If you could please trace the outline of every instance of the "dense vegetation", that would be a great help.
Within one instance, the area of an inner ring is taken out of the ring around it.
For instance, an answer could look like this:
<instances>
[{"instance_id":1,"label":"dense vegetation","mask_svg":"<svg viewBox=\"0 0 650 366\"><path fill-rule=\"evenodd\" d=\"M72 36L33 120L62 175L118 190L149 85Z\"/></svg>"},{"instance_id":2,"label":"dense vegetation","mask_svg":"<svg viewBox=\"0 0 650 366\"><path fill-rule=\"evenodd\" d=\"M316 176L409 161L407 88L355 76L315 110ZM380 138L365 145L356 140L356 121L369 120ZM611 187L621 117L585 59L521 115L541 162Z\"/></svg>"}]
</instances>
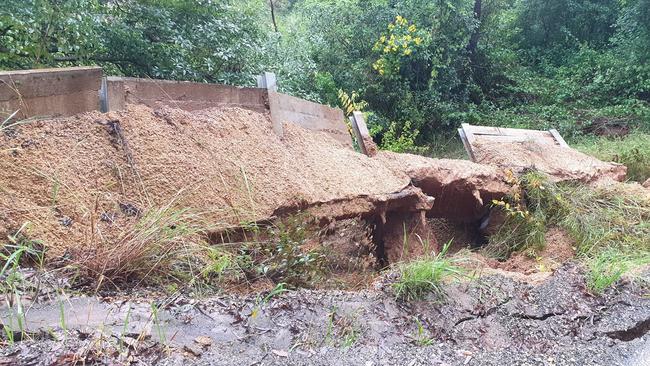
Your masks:
<instances>
[{"instance_id":1,"label":"dense vegetation","mask_svg":"<svg viewBox=\"0 0 650 366\"><path fill-rule=\"evenodd\" d=\"M0 11L0 69L99 64L112 74L252 85L256 74L270 70L278 74L282 91L335 106L345 96L364 107L377 140L393 150L439 149L461 122L543 128L556 127L570 139L609 125L648 129L650 122L650 0L237 0L5 0Z\"/></svg>"}]
</instances>

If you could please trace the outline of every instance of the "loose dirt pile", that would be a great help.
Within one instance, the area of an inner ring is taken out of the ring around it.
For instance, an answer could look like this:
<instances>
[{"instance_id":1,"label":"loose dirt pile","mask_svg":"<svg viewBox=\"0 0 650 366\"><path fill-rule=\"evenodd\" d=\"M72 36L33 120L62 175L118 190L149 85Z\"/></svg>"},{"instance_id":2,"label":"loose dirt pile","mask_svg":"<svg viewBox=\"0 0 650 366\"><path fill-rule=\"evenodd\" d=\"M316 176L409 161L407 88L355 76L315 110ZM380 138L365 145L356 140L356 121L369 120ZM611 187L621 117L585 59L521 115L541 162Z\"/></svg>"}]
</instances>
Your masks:
<instances>
[{"instance_id":1,"label":"loose dirt pile","mask_svg":"<svg viewBox=\"0 0 650 366\"><path fill-rule=\"evenodd\" d=\"M537 170L548 174L553 181L580 181L584 183L592 183L600 181L621 181L625 180L627 169L623 164L603 162L593 157L569 148L546 144L539 144L532 141L501 143L479 142L473 144L476 161L481 164L488 164L504 169L511 169L515 172L520 173L527 170Z\"/></svg>"},{"instance_id":2,"label":"loose dirt pile","mask_svg":"<svg viewBox=\"0 0 650 366\"><path fill-rule=\"evenodd\" d=\"M378 242L386 241L385 253L391 261L402 256L405 245L416 255L425 245L434 248L439 242L422 216L443 217L458 222L475 223L487 214L490 200L500 199L511 190L502 168L526 169L534 167L551 174L557 180L574 179L601 182L603 177L623 179L625 167L601 162L569 149L560 148L537 152L527 144L514 144L510 151L501 145L482 148L482 160L496 166L478 164L462 160L432 159L413 155L382 152L371 158L353 151L324 134L286 123L283 139L275 135L268 115L236 108L218 108L191 112L165 107L154 109L143 106L129 106L126 111L104 114L93 112L68 118L32 121L0 134L0 237L11 235L28 223L21 233L23 239L41 240L48 249L50 259L61 255L71 248L80 251L114 243L138 227L138 223L151 212L171 207L191 210L204 222L208 230L216 232L305 210L324 223L339 219L361 217L382 228Z\"/></svg>"},{"instance_id":3,"label":"loose dirt pile","mask_svg":"<svg viewBox=\"0 0 650 366\"><path fill-rule=\"evenodd\" d=\"M404 173L345 148L324 134L311 132L290 124L285 127L285 135L282 140L274 134L267 115L240 109L211 109L192 113L166 108L155 110L141 106L130 106L127 111L107 114L89 113L62 119L34 121L0 135L0 188L0 235L4 237L29 222L29 238L44 240L51 253L61 255L65 248L86 246L115 240L151 209L169 206L186 207L197 211L216 229L269 218L284 208L303 208L329 202L346 204L331 216L357 215L376 209L375 205L387 205L392 200L408 200L410 206L421 202L424 208L432 201L410 185L410 177Z\"/></svg>"},{"instance_id":4,"label":"loose dirt pile","mask_svg":"<svg viewBox=\"0 0 650 366\"><path fill-rule=\"evenodd\" d=\"M27 222L30 228L21 232L28 239L42 240L52 256L60 256L70 247L80 251L118 241L134 228L142 217L166 207L190 208L215 231L305 210L322 221L362 216L374 222L390 219L389 227L402 227L399 215L387 216L389 212L403 213L405 222L416 222L420 211L428 211L430 215L451 217L463 221L472 221L483 216L488 200L501 197L509 190L499 169L463 161L431 159L413 155L382 152L372 159L348 149L324 134L306 130L288 123L282 139L274 135L268 115L235 108L217 109L189 112L165 107L154 110L144 106L130 106L126 111L103 114L94 112L61 119L34 121L4 132L0 138L0 186L3 193L0 197L0 235L4 237L16 232Z\"/></svg>"}]
</instances>

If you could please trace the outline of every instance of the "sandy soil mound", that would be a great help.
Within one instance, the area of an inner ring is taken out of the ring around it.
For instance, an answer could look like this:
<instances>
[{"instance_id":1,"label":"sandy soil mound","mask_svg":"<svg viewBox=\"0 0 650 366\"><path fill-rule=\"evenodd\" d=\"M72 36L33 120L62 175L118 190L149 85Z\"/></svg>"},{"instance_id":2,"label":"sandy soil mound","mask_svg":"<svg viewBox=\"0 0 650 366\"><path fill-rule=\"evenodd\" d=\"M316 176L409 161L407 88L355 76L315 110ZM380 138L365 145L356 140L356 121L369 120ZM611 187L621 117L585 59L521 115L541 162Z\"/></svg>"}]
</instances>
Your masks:
<instances>
[{"instance_id":1,"label":"sandy soil mound","mask_svg":"<svg viewBox=\"0 0 650 366\"><path fill-rule=\"evenodd\" d=\"M272 131L271 123L267 115L240 109L211 109L192 113L168 108L155 110L142 106L130 106L127 111L107 114L89 113L62 119L35 121L0 135L0 190L0 233L2 237L13 232L26 222L30 222L29 237L45 241L52 254L61 255L64 249L73 246L79 248L99 242L111 242L150 209L172 205L199 210L213 226L229 226L269 218L280 207L290 207L298 202L317 203L357 198L359 208L350 203L343 208L348 211L373 209L363 199L389 200L391 194L402 192L410 183L409 176L382 163L345 148L324 134L307 131L293 125L285 125L285 137L281 141ZM408 195L422 195L411 187Z\"/></svg>"},{"instance_id":2,"label":"sandy soil mound","mask_svg":"<svg viewBox=\"0 0 650 366\"><path fill-rule=\"evenodd\" d=\"M589 183L600 181L624 181L628 169L622 164L603 162L573 149L547 144L541 145L532 141L505 143L478 142L473 144L477 163L493 165L505 169L511 169L517 173L531 169L538 170L547 174L555 181L566 181L571 180Z\"/></svg>"},{"instance_id":3,"label":"sandy soil mound","mask_svg":"<svg viewBox=\"0 0 650 366\"><path fill-rule=\"evenodd\" d=\"M507 184L503 170L498 167L487 165L477 164L467 160L433 159L415 155L386 152L380 152L376 158L395 171L404 171L411 179L414 185L421 189L425 194L435 197L436 201L428 216L449 218L459 221L474 221L482 217L485 213L485 207L494 199L500 199L510 191L511 187Z\"/></svg>"}]
</instances>

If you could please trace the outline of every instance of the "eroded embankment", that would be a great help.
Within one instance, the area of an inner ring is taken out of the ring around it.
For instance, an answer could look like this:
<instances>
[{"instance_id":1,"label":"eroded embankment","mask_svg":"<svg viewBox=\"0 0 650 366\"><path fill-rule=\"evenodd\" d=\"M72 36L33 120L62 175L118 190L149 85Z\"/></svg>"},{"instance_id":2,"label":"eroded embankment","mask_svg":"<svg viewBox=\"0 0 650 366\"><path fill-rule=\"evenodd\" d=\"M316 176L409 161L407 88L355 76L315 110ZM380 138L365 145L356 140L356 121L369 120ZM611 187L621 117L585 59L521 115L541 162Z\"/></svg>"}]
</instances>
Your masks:
<instances>
[{"instance_id":1,"label":"eroded embankment","mask_svg":"<svg viewBox=\"0 0 650 366\"><path fill-rule=\"evenodd\" d=\"M168 108L154 110L143 106L130 106L127 111L107 114L89 113L61 119L33 121L3 132L0 136L0 182L3 193L0 197L0 234L4 237L17 231L24 223L29 223L29 230L21 231L31 239L42 240L49 252L49 258L91 250L123 239L144 216L163 207L177 207L191 210L201 217L210 232L304 210L325 222L339 218L360 217L383 224L391 213L446 215L465 220L474 220L480 217L485 203L504 194L508 189L498 169L465 161L438 160L409 155L384 153L372 159L345 148L325 134L311 132L288 123L283 139L274 135L268 115L234 108L189 112Z\"/></svg>"}]
</instances>

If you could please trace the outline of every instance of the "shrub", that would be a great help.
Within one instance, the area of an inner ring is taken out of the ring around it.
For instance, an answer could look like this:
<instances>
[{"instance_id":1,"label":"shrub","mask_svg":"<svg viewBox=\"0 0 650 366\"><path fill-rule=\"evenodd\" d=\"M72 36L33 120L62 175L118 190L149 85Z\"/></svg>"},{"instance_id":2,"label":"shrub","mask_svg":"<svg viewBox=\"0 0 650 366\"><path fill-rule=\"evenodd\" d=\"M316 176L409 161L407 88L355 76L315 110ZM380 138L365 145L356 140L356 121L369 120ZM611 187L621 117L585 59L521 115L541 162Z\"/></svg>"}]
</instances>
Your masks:
<instances>
[{"instance_id":1,"label":"shrub","mask_svg":"<svg viewBox=\"0 0 650 366\"><path fill-rule=\"evenodd\" d=\"M247 235L242 242L235 242L225 243L208 249L208 258L202 272L205 279L215 278L219 281L228 282L239 282L243 279L255 281L261 278L266 278L277 284L283 283L291 287L309 287L324 274L325 266L325 256L317 249L307 248L307 240L310 234L308 230L309 220L302 214L297 214L283 219L276 223L263 228L257 225L250 225L248 229L254 233L249 239Z\"/></svg>"}]
</instances>

